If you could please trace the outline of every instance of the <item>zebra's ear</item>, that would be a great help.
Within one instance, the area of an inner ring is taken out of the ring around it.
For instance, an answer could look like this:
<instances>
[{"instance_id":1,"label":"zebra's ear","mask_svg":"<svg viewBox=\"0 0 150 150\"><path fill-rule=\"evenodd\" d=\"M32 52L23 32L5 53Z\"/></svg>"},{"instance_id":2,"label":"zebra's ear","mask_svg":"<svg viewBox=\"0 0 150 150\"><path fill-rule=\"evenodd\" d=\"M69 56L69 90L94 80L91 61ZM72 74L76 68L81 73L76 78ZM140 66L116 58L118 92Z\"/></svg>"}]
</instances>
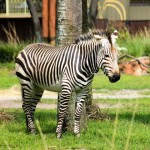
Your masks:
<instances>
[{"instance_id":1,"label":"zebra's ear","mask_svg":"<svg viewBox=\"0 0 150 150\"><path fill-rule=\"evenodd\" d=\"M103 38L99 35L95 35L94 33L94 38L97 40L101 40Z\"/></svg>"},{"instance_id":2,"label":"zebra's ear","mask_svg":"<svg viewBox=\"0 0 150 150\"><path fill-rule=\"evenodd\" d=\"M118 39L118 31L116 29L111 35L111 39L113 46L116 42L117 37Z\"/></svg>"}]
</instances>

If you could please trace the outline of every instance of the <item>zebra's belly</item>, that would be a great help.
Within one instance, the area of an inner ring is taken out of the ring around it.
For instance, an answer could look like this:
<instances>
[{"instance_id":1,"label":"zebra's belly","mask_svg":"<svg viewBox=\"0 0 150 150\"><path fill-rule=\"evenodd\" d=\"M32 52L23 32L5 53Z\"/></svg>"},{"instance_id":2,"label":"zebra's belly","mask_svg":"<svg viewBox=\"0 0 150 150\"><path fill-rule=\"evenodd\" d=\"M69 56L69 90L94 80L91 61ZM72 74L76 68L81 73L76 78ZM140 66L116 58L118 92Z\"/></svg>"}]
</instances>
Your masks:
<instances>
[{"instance_id":1,"label":"zebra's belly","mask_svg":"<svg viewBox=\"0 0 150 150\"><path fill-rule=\"evenodd\" d=\"M62 87L61 86L61 82L60 82L56 83L57 84L47 86L43 85L37 85L39 86L45 90L55 92L61 92ZM85 87L87 86L85 86L81 87L77 86L76 85L74 91L80 91L81 90Z\"/></svg>"},{"instance_id":2,"label":"zebra's belly","mask_svg":"<svg viewBox=\"0 0 150 150\"><path fill-rule=\"evenodd\" d=\"M45 90L51 91L54 92L60 92L61 90L61 82L57 82L56 84L50 85L38 85Z\"/></svg>"},{"instance_id":3,"label":"zebra's belly","mask_svg":"<svg viewBox=\"0 0 150 150\"><path fill-rule=\"evenodd\" d=\"M56 92L60 92L61 90L61 85L62 84L58 83L57 84L49 86L50 87L46 87L46 90Z\"/></svg>"},{"instance_id":4,"label":"zebra's belly","mask_svg":"<svg viewBox=\"0 0 150 150\"><path fill-rule=\"evenodd\" d=\"M49 85L43 85L35 83L35 84L39 86L45 90L51 91L54 92L61 92L62 88L62 80L58 80L57 82ZM78 85L75 85L74 83L74 89L72 89L76 92L81 90L89 86L90 83L91 85L92 80L88 81L90 82L84 82L84 85L82 81L82 84Z\"/></svg>"},{"instance_id":5,"label":"zebra's belly","mask_svg":"<svg viewBox=\"0 0 150 150\"><path fill-rule=\"evenodd\" d=\"M62 88L60 83L57 83L57 84L49 86L47 87L45 86L42 88L48 91L57 92L61 92L61 90ZM87 86L80 87L78 86L75 86L74 91L76 92L81 90Z\"/></svg>"}]
</instances>

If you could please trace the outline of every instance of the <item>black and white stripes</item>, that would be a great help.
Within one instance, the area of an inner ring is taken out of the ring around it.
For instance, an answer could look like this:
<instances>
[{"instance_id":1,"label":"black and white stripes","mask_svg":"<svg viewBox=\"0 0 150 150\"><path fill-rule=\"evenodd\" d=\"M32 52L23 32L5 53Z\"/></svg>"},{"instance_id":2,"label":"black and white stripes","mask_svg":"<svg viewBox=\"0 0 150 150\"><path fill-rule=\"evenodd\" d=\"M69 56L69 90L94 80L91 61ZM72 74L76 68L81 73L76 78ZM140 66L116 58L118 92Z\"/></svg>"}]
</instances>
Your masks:
<instances>
[{"instance_id":1,"label":"black and white stripes","mask_svg":"<svg viewBox=\"0 0 150 150\"><path fill-rule=\"evenodd\" d=\"M74 130L75 134L79 134L80 115L81 115L83 104L86 98L88 91L88 87L91 83L93 79L95 73L101 68L109 78L111 82L116 82L120 77L117 61L117 51L115 47L115 43L111 44L113 42L108 39L114 38L112 33L110 38L100 31L94 32L87 33L87 35L80 35L76 41L76 44L72 44L60 47L53 47L46 44L40 44L38 43L29 45L21 51L16 59L16 74L21 82L22 92L23 104L22 106L26 116L28 130L32 133L35 131L34 120L34 113L36 106L42 95L44 90L48 90L53 91L60 92L60 99L58 117L57 130L56 128L57 137L60 138L62 133L62 126L64 118L70 97L72 92L75 91L77 94L77 105L75 115L75 125Z\"/></svg>"}]
</instances>

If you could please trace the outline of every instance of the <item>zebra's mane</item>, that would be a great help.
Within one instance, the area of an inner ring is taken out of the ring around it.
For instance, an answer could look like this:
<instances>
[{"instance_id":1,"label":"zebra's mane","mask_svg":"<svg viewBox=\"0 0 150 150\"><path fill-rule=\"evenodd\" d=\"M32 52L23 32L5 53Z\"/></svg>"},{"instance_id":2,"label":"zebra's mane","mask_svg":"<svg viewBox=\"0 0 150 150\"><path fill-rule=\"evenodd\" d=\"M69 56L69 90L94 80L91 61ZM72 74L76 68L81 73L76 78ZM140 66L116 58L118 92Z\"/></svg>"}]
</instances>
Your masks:
<instances>
[{"instance_id":1,"label":"zebra's mane","mask_svg":"<svg viewBox=\"0 0 150 150\"><path fill-rule=\"evenodd\" d=\"M92 41L93 40L94 42L95 38L94 35L98 35L102 37L103 38L107 38L110 42L111 44L112 42L111 43L110 33L109 32L105 32L101 30L95 30L97 29L90 31L86 33L80 35L76 38L75 42L76 44L80 42L88 41Z\"/></svg>"}]
</instances>

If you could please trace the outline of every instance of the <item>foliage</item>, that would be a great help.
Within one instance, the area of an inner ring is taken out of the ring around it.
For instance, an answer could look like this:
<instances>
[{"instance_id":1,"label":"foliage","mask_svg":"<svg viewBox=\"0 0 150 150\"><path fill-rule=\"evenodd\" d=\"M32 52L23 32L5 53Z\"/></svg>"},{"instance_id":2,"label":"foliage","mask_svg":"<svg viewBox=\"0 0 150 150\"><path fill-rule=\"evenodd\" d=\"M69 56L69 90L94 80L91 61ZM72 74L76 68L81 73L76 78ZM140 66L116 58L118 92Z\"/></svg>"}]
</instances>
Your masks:
<instances>
[{"instance_id":1,"label":"foliage","mask_svg":"<svg viewBox=\"0 0 150 150\"><path fill-rule=\"evenodd\" d=\"M123 104L124 108L106 109L101 109L101 111L105 113L107 111L109 114L110 119L105 121L93 120L88 120L88 127L86 133L82 132L80 138L75 137L72 132L68 132L64 133L61 140L56 139L55 131L56 127L56 110L43 110L37 109L35 118L38 119L37 126L37 134L33 135L30 135L25 132L25 118L22 109L8 109L4 111L6 112L11 119L1 120L0 123L0 134L1 132L0 141L0 149L38 149L36 150L45 149L61 150L70 149L104 149L108 150L117 149L133 150L142 149L150 149L150 133L149 135L150 129L149 110L150 104L149 99L130 99L125 101L117 100L107 100L108 105L112 101L116 104Z\"/></svg>"},{"instance_id":2,"label":"foliage","mask_svg":"<svg viewBox=\"0 0 150 150\"><path fill-rule=\"evenodd\" d=\"M20 50L21 50L26 46L24 45L28 45L24 43L23 42L19 44L9 43L0 42L0 63L6 63L14 61L15 58Z\"/></svg>"},{"instance_id":3,"label":"foliage","mask_svg":"<svg viewBox=\"0 0 150 150\"><path fill-rule=\"evenodd\" d=\"M119 31L119 36L118 43L120 47L125 47L127 49L126 53L136 57L145 56L149 56L150 54L150 29L145 27L144 30L141 30L134 35L131 35L127 29L125 30Z\"/></svg>"}]
</instances>

